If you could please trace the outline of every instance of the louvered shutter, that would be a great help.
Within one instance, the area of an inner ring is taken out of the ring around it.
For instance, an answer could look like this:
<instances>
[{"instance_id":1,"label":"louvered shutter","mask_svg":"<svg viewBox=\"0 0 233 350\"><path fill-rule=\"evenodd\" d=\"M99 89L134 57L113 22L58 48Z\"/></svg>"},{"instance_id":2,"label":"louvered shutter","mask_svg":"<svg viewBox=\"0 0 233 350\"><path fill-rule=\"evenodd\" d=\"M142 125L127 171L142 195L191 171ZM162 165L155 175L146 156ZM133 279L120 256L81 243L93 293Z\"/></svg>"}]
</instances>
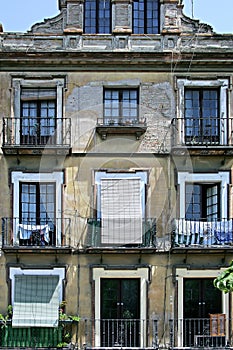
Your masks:
<instances>
[{"instance_id":1,"label":"louvered shutter","mask_svg":"<svg viewBox=\"0 0 233 350\"><path fill-rule=\"evenodd\" d=\"M142 243L142 211L141 188L141 178L105 178L101 180L101 217L102 221L101 242L105 244L135 244Z\"/></svg>"},{"instance_id":2,"label":"louvered shutter","mask_svg":"<svg viewBox=\"0 0 233 350\"><path fill-rule=\"evenodd\" d=\"M58 327L59 297L59 276L53 275L15 275L15 284L14 299L13 312L12 327Z\"/></svg>"}]
</instances>

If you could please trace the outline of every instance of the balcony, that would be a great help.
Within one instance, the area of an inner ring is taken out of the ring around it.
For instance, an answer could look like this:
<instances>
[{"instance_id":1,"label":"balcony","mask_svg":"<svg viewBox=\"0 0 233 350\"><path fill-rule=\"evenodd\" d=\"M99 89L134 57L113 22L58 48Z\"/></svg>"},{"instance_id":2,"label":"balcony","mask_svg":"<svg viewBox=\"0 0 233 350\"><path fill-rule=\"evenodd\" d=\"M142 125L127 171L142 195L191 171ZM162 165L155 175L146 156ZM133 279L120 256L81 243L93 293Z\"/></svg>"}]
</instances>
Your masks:
<instances>
[{"instance_id":1,"label":"balcony","mask_svg":"<svg viewBox=\"0 0 233 350\"><path fill-rule=\"evenodd\" d=\"M107 135L112 135L117 134L124 135L122 134L128 135L132 134L135 135L136 139L139 140L141 136L145 133L147 129L147 125L146 120L145 118L139 120L137 119L125 119L113 118L109 119L98 118L97 121L96 129L97 133L101 136L102 140L105 140L107 137Z\"/></svg>"},{"instance_id":2,"label":"balcony","mask_svg":"<svg viewBox=\"0 0 233 350\"><path fill-rule=\"evenodd\" d=\"M69 152L71 145L71 120L68 118L58 118L54 119L50 118L41 118L39 123L32 123L31 118L3 118L3 140L2 149L4 153L8 155L29 154L53 154L66 154Z\"/></svg>"},{"instance_id":3,"label":"balcony","mask_svg":"<svg viewBox=\"0 0 233 350\"><path fill-rule=\"evenodd\" d=\"M19 218L2 218L2 249L5 251L14 249L30 251L34 248L46 250L51 249L62 249L70 247L70 239L71 223L69 218L56 218L53 222L49 221L43 224L34 224L34 222L20 223Z\"/></svg>"},{"instance_id":4,"label":"balcony","mask_svg":"<svg viewBox=\"0 0 233 350\"><path fill-rule=\"evenodd\" d=\"M79 336L85 335L85 349L154 349L158 349L158 337L157 320L131 319L102 319L100 320L97 319L93 320L84 320L82 324L79 325Z\"/></svg>"},{"instance_id":5,"label":"balcony","mask_svg":"<svg viewBox=\"0 0 233 350\"><path fill-rule=\"evenodd\" d=\"M204 349L208 348L215 349L227 348L230 349L232 340L231 337L231 320L225 318L225 314L210 314L210 318L190 318L174 320L170 320L170 344L169 349Z\"/></svg>"},{"instance_id":6,"label":"balcony","mask_svg":"<svg viewBox=\"0 0 233 350\"><path fill-rule=\"evenodd\" d=\"M51 328L43 327L13 328L9 319L9 321L2 323L0 329L0 345L1 349L4 348L49 348L49 349L58 347L62 348L62 344L65 348L65 345L69 339L67 339L67 334L72 334L72 323L64 321L60 321L58 327L49 327Z\"/></svg>"},{"instance_id":7,"label":"balcony","mask_svg":"<svg viewBox=\"0 0 233 350\"><path fill-rule=\"evenodd\" d=\"M0 347L3 348L55 348L60 348L64 347L84 349L142 349L158 349L158 341L157 320L127 319L105 319L99 320L85 319L81 319L78 323L74 324L66 321L59 321L59 326L54 328L37 327L23 328L13 328L10 321L8 321L0 327Z\"/></svg>"},{"instance_id":8,"label":"balcony","mask_svg":"<svg viewBox=\"0 0 233 350\"><path fill-rule=\"evenodd\" d=\"M205 248L210 247L214 248L231 247L233 246L233 219L221 219L212 221L196 220L187 220L183 218L173 220L173 227L172 242L173 248L178 247L188 247L192 248L199 247Z\"/></svg>"},{"instance_id":9,"label":"balcony","mask_svg":"<svg viewBox=\"0 0 233 350\"><path fill-rule=\"evenodd\" d=\"M184 152L184 147L188 148L190 154L220 154L220 155L233 153L233 118L218 118L214 117L204 118L177 118L172 120L173 130L172 140L173 142L173 152L178 154Z\"/></svg>"},{"instance_id":10,"label":"balcony","mask_svg":"<svg viewBox=\"0 0 233 350\"><path fill-rule=\"evenodd\" d=\"M85 244L88 249L127 249L156 249L156 223L155 219L147 219L142 221L136 222L136 219L131 219L120 221L114 222L114 219L109 219L109 234L106 235L106 232L103 227L103 220L90 218L88 220L88 229L86 242ZM120 230L120 225L124 229Z\"/></svg>"},{"instance_id":11,"label":"balcony","mask_svg":"<svg viewBox=\"0 0 233 350\"><path fill-rule=\"evenodd\" d=\"M165 332L162 320L148 319L87 319L82 319L76 324L64 321L59 321L59 326L54 328L39 327L21 328L13 328L10 320L3 324L2 322L0 329L0 348L56 348L69 347L88 350L93 349L123 349L127 350L134 349L149 350L161 348L168 349L232 349L232 320L225 317L225 314L214 314L207 318L195 318L177 319L169 320ZM165 339L165 344L163 345L162 339Z\"/></svg>"}]
</instances>

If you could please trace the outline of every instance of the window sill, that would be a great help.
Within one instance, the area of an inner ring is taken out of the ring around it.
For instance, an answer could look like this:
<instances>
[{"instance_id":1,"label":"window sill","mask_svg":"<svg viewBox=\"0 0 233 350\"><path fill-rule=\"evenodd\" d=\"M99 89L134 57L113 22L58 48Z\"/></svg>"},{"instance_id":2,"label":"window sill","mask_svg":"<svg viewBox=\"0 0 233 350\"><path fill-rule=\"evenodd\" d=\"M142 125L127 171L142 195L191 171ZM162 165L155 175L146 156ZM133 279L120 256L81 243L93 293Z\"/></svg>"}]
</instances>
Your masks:
<instances>
[{"instance_id":1,"label":"window sill","mask_svg":"<svg viewBox=\"0 0 233 350\"><path fill-rule=\"evenodd\" d=\"M233 152L233 145L213 145L209 146L205 145L182 145L172 146L172 154L175 155L182 156L186 154L188 154L191 156L196 156L207 155L205 156L213 155L220 156L227 155L232 156Z\"/></svg>"},{"instance_id":2,"label":"window sill","mask_svg":"<svg viewBox=\"0 0 233 350\"><path fill-rule=\"evenodd\" d=\"M140 124L132 125L97 125L96 128L96 132L101 136L102 140L106 140L107 139L107 135L119 135L119 134L123 135L127 135L131 134L135 135L136 140L139 140L142 135L146 132L147 128L146 124L142 122L141 126Z\"/></svg>"},{"instance_id":3,"label":"window sill","mask_svg":"<svg viewBox=\"0 0 233 350\"><path fill-rule=\"evenodd\" d=\"M70 145L16 145L12 144L10 145L4 145L2 146L2 150L5 155L39 155L43 154L54 155L65 155L70 153L71 147Z\"/></svg>"}]
</instances>

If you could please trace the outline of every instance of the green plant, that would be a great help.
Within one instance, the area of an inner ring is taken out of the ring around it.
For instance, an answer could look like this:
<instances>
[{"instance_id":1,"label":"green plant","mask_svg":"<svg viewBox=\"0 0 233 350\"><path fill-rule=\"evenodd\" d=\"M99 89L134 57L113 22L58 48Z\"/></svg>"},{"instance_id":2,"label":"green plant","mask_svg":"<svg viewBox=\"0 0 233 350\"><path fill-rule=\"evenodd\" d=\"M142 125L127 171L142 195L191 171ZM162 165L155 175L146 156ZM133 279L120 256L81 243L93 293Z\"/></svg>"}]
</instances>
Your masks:
<instances>
[{"instance_id":1,"label":"green plant","mask_svg":"<svg viewBox=\"0 0 233 350\"><path fill-rule=\"evenodd\" d=\"M80 317L78 316L72 315L67 316L72 320L76 322L79 322L80 321Z\"/></svg>"},{"instance_id":2,"label":"green plant","mask_svg":"<svg viewBox=\"0 0 233 350\"><path fill-rule=\"evenodd\" d=\"M12 318L13 312L13 307L10 303L7 308L7 312L10 318L11 316Z\"/></svg>"},{"instance_id":3,"label":"green plant","mask_svg":"<svg viewBox=\"0 0 233 350\"><path fill-rule=\"evenodd\" d=\"M63 321L67 320L71 320L77 322L81 321L80 320L80 317L77 315L67 315L65 312L65 307L67 304L67 302L66 301L62 301L60 304L59 311L59 320Z\"/></svg>"},{"instance_id":4,"label":"green plant","mask_svg":"<svg viewBox=\"0 0 233 350\"><path fill-rule=\"evenodd\" d=\"M228 293L233 291L233 261L232 261L229 267L224 271L217 277L215 278L214 282L214 286L225 293Z\"/></svg>"},{"instance_id":5,"label":"green plant","mask_svg":"<svg viewBox=\"0 0 233 350\"><path fill-rule=\"evenodd\" d=\"M13 309L12 305L8 305L7 310L7 314L0 314L0 321L1 327L6 327L7 325L7 321L12 318L13 310Z\"/></svg>"},{"instance_id":6,"label":"green plant","mask_svg":"<svg viewBox=\"0 0 233 350\"><path fill-rule=\"evenodd\" d=\"M66 314L65 309L67 303L66 301L62 301L60 304L59 309L59 320L62 321L63 333L62 342L61 342L57 344L57 348L61 348L66 347L71 343L72 336L71 334L72 330L71 325L72 322L78 322L80 321L80 317L77 315L70 315Z\"/></svg>"},{"instance_id":7,"label":"green plant","mask_svg":"<svg viewBox=\"0 0 233 350\"><path fill-rule=\"evenodd\" d=\"M57 344L57 348L62 348L67 346L69 344L65 342L62 342Z\"/></svg>"}]
</instances>

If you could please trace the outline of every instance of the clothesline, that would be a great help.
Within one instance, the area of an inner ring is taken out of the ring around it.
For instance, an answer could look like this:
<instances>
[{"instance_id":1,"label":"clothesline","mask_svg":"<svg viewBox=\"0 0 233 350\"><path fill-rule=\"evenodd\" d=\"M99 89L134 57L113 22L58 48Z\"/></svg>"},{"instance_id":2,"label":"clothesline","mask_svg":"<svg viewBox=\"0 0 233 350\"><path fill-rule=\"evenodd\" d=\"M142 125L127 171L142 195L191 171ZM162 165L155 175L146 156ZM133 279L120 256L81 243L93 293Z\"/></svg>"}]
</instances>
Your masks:
<instances>
[{"instance_id":1,"label":"clothesline","mask_svg":"<svg viewBox=\"0 0 233 350\"><path fill-rule=\"evenodd\" d=\"M19 238L22 239L27 240L25 239L30 239L32 234L36 232L39 232L42 237L43 234L44 239L48 244L49 242L49 231L50 229L48 224L44 225L38 225L22 224L18 224Z\"/></svg>"},{"instance_id":2,"label":"clothesline","mask_svg":"<svg viewBox=\"0 0 233 350\"><path fill-rule=\"evenodd\" d=\"M186 244L200 244L201 242L204 244L222 244L233 243L233 220L211 221L197 221L182 219L175 219L174 222L174 226L173 231L175 234L175 242L177 243L186 242Z\"/></svg>"}]
</instances>

